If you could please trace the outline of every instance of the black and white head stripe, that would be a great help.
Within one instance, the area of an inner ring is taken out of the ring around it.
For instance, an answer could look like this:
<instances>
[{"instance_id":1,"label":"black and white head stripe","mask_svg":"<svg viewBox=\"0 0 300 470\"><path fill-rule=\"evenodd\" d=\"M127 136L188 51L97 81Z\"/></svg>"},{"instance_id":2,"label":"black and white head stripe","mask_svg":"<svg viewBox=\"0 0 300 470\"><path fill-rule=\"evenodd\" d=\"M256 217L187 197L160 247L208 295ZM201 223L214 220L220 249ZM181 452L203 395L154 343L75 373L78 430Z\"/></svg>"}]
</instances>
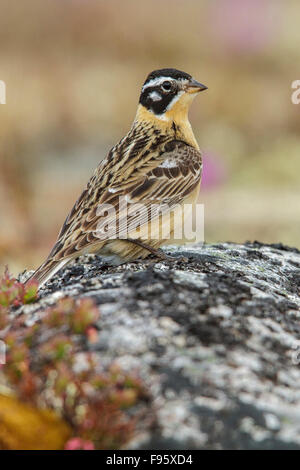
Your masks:
<instances>
[{"instance_id":1,"label":"black and white head stripe","mask_svg":"<svg viewBox=\"0 0 300 470\"><path fill-rule=\"evenodd\" d=\"M164 69L156 70L150 73L144 83L144 86L154 79L165 78L170 78L176 80L191 80L192 76L182 71L177 70L177 69L170 68L166 68Z\"/></svg>"},{"instance_id":2,"label":"black and white head stripe","mask_svg":"<svg viewBox=\"0 0 300 470\"><path fill-rule=\"evenodd\" d=\"M170 69L163 69L154 71L149 74L143 85L139 102L148 109L157 115L161 115L183 94L182 85L192 79L191 75L178 70L169 68Z\"/></svg>"}]
</instances>

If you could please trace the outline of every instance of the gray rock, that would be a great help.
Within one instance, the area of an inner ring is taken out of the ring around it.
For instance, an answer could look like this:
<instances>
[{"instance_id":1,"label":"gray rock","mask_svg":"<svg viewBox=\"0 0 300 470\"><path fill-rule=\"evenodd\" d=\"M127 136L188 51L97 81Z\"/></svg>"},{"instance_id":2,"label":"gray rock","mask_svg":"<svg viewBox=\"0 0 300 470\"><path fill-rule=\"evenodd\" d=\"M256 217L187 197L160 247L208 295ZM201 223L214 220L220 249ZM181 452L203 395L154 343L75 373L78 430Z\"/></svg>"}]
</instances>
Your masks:
<instances>
[{"instance_id":1,"label":"gray rock","mask_svg":"<svg viewBox=\"0 0 300 470\"><path fill-rule=\"evenodd\" d=\"M28 315L28 322L38 316L37 312L56 302L59 297L69 295L77 297L92 296L101 309L99 342L93 346L103 363L118 362L123 369L137 370L147 386L150 398L148 406L154 418L154 423L146 424L128 445L127 449L300 449L300 251L279 245L263 245L256 242L239 245L229 243L186 247L177 252L175 248L166 249L174 256L185 256L189 261L150 261L129 263L116 267L110 267L102 263L99 256L87 256L64 269L42 289L39 302L23 309Z\"/></svg>"}]
</instances>

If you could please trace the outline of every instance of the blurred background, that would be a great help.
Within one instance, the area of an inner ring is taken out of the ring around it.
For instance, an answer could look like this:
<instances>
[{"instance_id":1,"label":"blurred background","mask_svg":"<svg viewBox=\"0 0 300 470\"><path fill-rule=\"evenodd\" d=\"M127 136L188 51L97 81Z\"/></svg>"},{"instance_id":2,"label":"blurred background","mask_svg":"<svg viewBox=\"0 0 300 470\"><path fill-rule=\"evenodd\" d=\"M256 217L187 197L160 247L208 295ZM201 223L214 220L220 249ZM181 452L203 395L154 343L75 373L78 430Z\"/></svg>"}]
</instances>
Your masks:
<instances>
[{"instance_id":1,"label":"blurred background","mask_svg":"<svg viewBox=\"0 0 300 470\"><path fill-rule=\"evenodd\" d=\"M300 107L291 103L291 83L300 77L300 4L298 0L148 0L28 0L24 2L13 0L0 0L0 80L5 80L7 89L6 104L0 106L0 271L6 263L14 274L24 269L36 267L47 255L67 214L99 161L128 130L134 118L141 86L146 76L151 70L164 67L174 67L186 71L209 87L195 100L190 115L195 135L204 154L204 174L200 202L205 204L205 237L207 242L258 240L266 242L280 242L300 248L300 140L299 125Z\"/></svg>"}]
</instances>

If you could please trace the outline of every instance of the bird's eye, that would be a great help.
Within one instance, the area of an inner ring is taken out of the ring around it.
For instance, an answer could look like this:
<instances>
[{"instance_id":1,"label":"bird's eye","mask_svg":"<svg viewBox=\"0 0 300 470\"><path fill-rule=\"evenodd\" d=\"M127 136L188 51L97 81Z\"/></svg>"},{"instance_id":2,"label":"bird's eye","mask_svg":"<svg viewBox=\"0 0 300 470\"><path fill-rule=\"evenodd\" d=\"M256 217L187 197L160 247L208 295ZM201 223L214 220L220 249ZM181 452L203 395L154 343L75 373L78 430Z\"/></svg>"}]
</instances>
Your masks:
<instances>
[{"instance_id":1,"label":"bird's eye","mask_svg":"<svg viewBox=\"0 0 300 470\"><path fill-rule=\"evenodd\" d=\"M171 90L172 86L171 82L169 81L164 81L162 84L162 89L167 92L169 92Z\"/></svg>"}]
</instances>

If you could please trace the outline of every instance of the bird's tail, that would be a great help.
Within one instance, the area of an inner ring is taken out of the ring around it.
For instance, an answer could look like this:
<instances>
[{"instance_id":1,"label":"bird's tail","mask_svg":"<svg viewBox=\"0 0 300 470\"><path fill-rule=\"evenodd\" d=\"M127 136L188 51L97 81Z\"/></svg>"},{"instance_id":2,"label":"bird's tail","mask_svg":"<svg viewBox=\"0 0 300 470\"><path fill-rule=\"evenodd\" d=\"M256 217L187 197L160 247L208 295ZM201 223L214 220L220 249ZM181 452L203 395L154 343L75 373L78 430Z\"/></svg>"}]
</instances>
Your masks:
<instances>
[{"instance_id":1,"label":"bird's tail","mask_svg":"<svg viewBox=\"0 0 300 470\"><path fill-rule=\"evenodd\" d=\"M26 280L26 283L32 280L34 280L38 282L39 288L43 285L49 280L66 264L70 261L70 258L66 258L61 260L55 260L50 258L43 263L30 277L30 278Z\"/></svg>"}]
</instances>

